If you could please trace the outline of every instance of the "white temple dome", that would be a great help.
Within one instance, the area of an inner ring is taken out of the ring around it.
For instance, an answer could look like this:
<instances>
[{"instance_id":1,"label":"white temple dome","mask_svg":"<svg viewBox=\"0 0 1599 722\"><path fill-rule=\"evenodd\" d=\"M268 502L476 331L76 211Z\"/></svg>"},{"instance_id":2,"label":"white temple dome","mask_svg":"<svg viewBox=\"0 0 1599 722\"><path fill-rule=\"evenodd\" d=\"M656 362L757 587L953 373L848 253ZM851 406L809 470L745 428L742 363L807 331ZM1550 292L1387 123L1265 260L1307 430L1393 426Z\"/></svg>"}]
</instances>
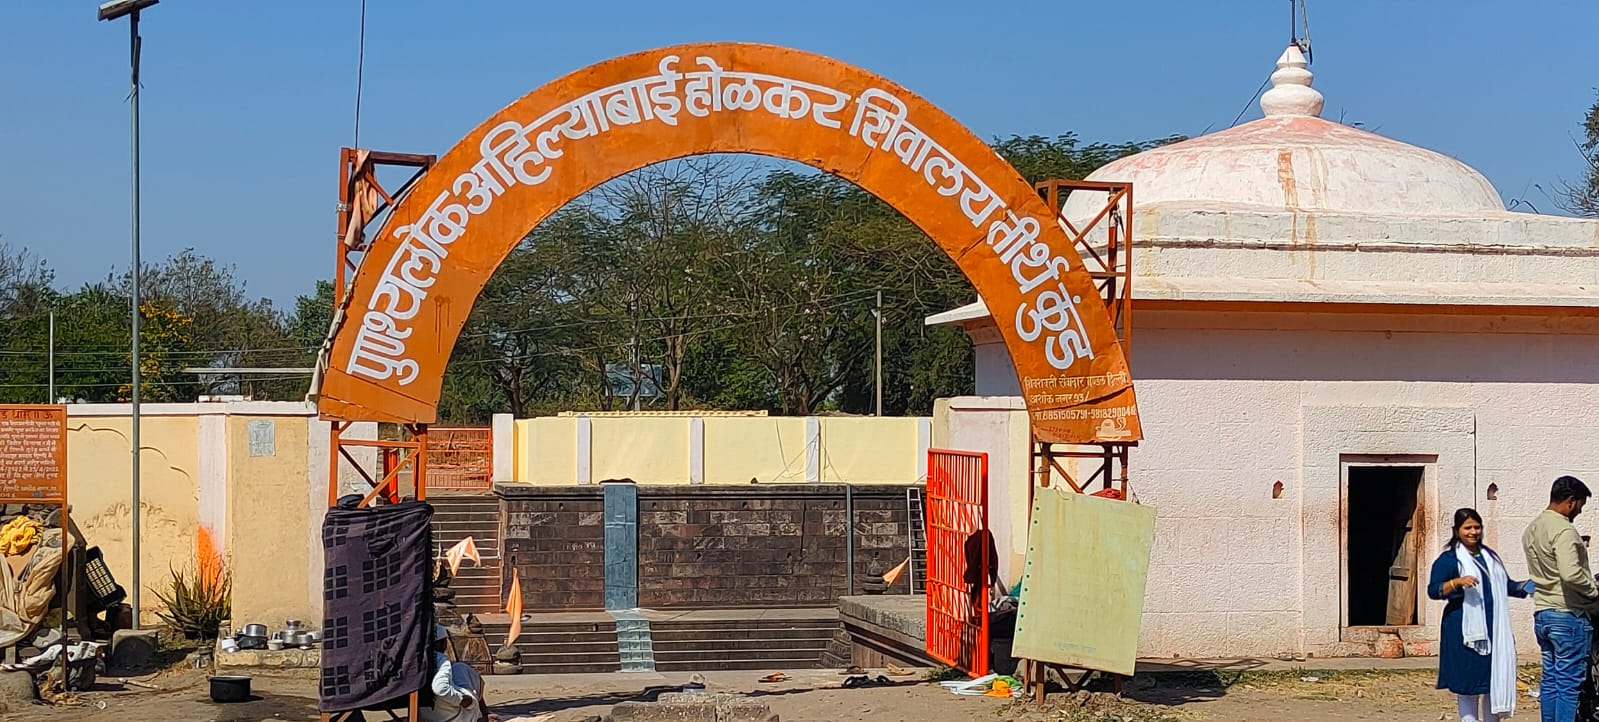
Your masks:
<instances>
[{"instance_id":1,"label":"white temple dome","mask_svg":"<svg viewBox=\"0 0 1599 722\"><path fill-rule=\"evenodd\" d=\"M1109 163L1089 176L1089 180L1132 181L1135 206L1174 205L1222 210L1303 211L1416 216L1473 216L1506 211L1499 193L1485 177L1467 165L1439 153L1320 118L1324 98L1311 85L1312 77L1300 48L1291 44L1278 60L1271 87L1260 99L1265 118L1187 141L1153 149ZM1068 200L1062 215L1077 219L1099 202L1085 198Z\"/></svg>"}]
</instances>

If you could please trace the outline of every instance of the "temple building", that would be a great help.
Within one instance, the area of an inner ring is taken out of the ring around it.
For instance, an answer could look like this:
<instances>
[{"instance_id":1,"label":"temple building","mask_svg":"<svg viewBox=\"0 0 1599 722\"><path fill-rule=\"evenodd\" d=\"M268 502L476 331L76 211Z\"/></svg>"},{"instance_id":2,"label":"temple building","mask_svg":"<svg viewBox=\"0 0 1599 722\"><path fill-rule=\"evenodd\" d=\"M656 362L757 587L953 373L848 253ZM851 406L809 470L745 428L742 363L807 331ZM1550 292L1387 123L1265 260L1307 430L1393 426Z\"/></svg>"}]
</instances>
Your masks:
<instances>
[{"instance_id":1,"label":"temple building","mask_svg":"<svg viewBox=\"0 0 1599 722\"><path fill-rule=\"evenodd\" d=\"M1261 100L1262 119L1111 162L1089 178L1134 183L1133 320L1129 353L1146 437L1130 456L1134 498L1159 510L1139 649L1141 657L1330 656L1433 653L1442 606L1426 598L1427 570L1450 536L1454 510L1474 506L1486 518L1487 542L1501 553L1512 576L1525 574L1520 532L1545 505L1551 480L1569 473L1599 485L1599 221L1510 212L1486 177L1454 158L1320 117L1324 103L1299 48L1287 48ZM926 324L959 324L976 347L976 396L941 400L932 431L934 446L990 453L990 515L1005 581L1017 582L1025 552L1028 428L1015 373L988 310L980 302L929 317ZM1514 617L1523 649L1534 649L1530 604L1517 603ZM1078 223L1101 199L1072 197L1062 215ZM1584 533L1599 526L1592 514L1576 519Z\"/></svg>"}]
</instances>

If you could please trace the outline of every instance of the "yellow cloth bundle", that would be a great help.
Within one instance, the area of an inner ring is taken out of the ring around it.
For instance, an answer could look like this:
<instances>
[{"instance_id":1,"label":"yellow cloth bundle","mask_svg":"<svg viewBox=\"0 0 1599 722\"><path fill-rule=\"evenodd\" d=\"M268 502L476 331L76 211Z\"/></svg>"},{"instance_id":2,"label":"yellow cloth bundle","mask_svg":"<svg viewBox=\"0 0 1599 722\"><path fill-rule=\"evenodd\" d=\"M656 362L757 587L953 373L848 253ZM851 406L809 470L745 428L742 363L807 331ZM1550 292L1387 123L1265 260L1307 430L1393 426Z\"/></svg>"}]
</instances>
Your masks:
<instances>
[{"instance_id":1,"label":"yellow cloth bundle","mask_svg":"<svg viewBox=\"0 0 1599 722\"><path fill-rule=\"evenodd\" d=\"M40 523L26 516L19 516L0 529L0 554L7 555L19 555L28 552L40 539L44 529Z\"/></svg>"}]
</instances>

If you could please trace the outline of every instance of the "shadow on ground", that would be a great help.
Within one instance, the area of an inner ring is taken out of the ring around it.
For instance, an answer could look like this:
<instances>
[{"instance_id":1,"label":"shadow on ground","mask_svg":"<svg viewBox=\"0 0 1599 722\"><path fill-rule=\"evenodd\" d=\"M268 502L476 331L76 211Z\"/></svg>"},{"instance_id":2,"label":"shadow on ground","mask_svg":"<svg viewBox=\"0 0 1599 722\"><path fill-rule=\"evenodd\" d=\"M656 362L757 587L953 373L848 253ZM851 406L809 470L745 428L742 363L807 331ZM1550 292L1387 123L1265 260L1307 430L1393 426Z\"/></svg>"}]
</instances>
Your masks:
<instances>
[{"instance_id":1,"label":"shadow on ground","mask_svg":"<svg viewBox=\"0 0 1599 722\"><path fill-rule=\"evenodd\" d=\"M598 706L609 706L625 702L656 702L662 693L673 693L682 691L682 685L657 685L646 687L637 693L618 692L529 700L513 700L491 705L491 710L501 716L529 715ZM812 686L771 689L758 689L747 692L737 692L737 696L754 699L806 694L826 690L844 689L836 686L810 685ZM928 683L920 681L905 680L884 685L875 685L858 688L863 690L915 686Z\"/></svg>"}]
</instances>

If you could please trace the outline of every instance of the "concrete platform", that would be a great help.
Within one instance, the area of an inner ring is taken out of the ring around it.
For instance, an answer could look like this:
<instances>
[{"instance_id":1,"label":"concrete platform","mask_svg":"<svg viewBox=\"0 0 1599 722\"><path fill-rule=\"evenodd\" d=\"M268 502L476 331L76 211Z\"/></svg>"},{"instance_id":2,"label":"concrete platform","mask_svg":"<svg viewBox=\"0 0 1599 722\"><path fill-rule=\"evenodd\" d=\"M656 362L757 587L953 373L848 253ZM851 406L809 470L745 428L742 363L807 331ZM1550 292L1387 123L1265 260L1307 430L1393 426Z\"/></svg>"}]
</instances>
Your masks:
<instances>
[{"instance_id":1,"label":"concrete platform","mask_svg":"<svg viewBox=\"0 0 1599 722\"><path fill-rule=\"evenodd\" d=\"M320 667L320 646L307 650L298 648L279 650L241 650L234 652L224 652L218 643L214 649L214 658L219 669L267 668L288 669L311 669Z\"/></svg>"},{"instance_id":2,"label":"concrete platform","mask_svg":"<svg viewBox=\"0 0 1599 722\"><path fill-rule=\"evenodd\" d=\"M531 625L556 625L597 623L608 624L619 618L642 618L654 623L679 623L745 621L792 621L835 620L841 617L837 608L781 608L771 609L749 608L728 609L678 610L637 609L611 612L597 611L523 614L525 630ZM509 624L510 616L506 614L478 614L478 618L484 625Z\"/></svg>"},{"instance_id":3,"label":"concrete platform","mask_svg":"<svg viewBox=\"0 0 1599 722\"><path fill-rule=\"evenodd\" d=\"M840 620L850 643L852 663L867 668L880 667L889 662L904 665L934 667L940 664L926 655L926 597L922 595L843 596L839 601ZM1434 669L1439 661L1435 656L1390 659L1367 657L1283 659L1249 658L1211 659L1139 659L1136 669L1138 674L1161 674L1191 672L1393 670ZM1523 656L1520 661L1523 665L1539 663L1536 656ZM997 665L1001 658L991 650Z\"/></svg>"},{"instance_id":4,"label":"concrete platform","mask_svg":"<svg viewBox=\"0 0 1599 722\"><path fill-rule=\"evenodd\" d=\"M839 600L839 618L848 641L850 664L866 668L882 667L891 663L902 666L931 667L940 664L926 654L926 597L922 595L843 596Z\"/></svg>"}]
</instances>

